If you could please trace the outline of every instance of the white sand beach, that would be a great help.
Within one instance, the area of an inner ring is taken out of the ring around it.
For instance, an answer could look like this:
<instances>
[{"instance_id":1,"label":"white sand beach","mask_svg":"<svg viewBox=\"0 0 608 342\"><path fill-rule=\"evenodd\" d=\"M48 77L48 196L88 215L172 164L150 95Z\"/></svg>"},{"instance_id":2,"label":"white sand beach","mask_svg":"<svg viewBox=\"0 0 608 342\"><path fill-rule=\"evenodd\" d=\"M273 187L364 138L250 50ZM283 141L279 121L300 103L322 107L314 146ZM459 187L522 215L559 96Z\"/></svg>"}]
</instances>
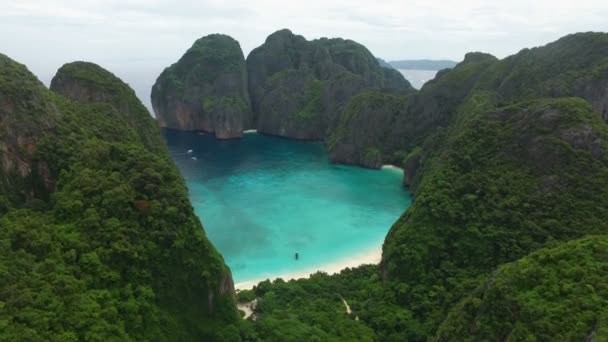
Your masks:
<instances>
[{"instance_id":1,"label":"white sand beach","mask_svg":"<svg viewBox=\"0 0 608 342\"><path fill-rule=\"evenodd\" d=\"M257 133L257 129L251 129L249 130L244 130L243 133L246 134L253 134Z\"/></svg>"},{"instance_id":2,"label":"white sand beach","mask_svg":"<svg viewBox=\"0 0 608 342\"><path fill-rule=\"evenodd\" d=\"M373 248L356 255L320 266L316 268L282 274L278 274L275 276L240 282L235 283L235 289L240 290L251 289L255 285L264 280L269 279L273 280L277 278L281 278L286 281L294 279L308 278L310 275L320 271L330 274L336 274L346 268L351 268L366 264L377 264L381 261L382 249L381 245Z\"/></svg>"},{"instance_id":3,"label":"white sand beach","mask_svg":"<svg viewBox=\"0 0 608 342\"><path fill-rule=\"evenodd\" d=\"M394 165L388 164L384 164L386 165L382 165L381 169L386 170L393 170L403 172L403 168Z\"/></svg>"}]
</instances>

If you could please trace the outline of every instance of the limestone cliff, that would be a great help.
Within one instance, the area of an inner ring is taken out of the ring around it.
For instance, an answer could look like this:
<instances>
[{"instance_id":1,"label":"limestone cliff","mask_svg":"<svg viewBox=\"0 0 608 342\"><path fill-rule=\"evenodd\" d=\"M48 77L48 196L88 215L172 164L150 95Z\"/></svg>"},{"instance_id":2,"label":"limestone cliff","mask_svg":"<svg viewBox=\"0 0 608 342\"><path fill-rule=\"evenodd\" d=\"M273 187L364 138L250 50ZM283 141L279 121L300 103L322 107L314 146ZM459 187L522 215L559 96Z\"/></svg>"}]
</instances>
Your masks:
<instances>
[{"instance_id":1,"label":"limestone cliff","mask_svg":"<svg viewBox=\"0 0 608 342\"><path fill-rule=\"evenodd\" d=\"M496 61L494 57L486 54L472 53L467 55L464 61L453 70L438 73L435 79L428 82L420 92L404 95L396 95L376 92L362 94L353 98L341 114L337 124L329 136L328 145L331 160L335 162L360 165L373 168L377 168L386 163L402 165L405 158L413 148L422 144L426 136L438 128L447 126L455 109L469 93L479 77L487 67ZM370 151L374 152L374 162L369 163Z\"/></svg>"},{"instance_id":2,"label":"limestone cliff","mask_svg":"<svg viewBox=\"0 0 608 342\"><path fill-rule=\"evenodd\" d=\"M193 45L177 62L163 71L152 88L151 98L153 107L160 126L174 129L209 132L222 139L242 137L242 132L252 126L252 117L247 86L247 75L244 57L238 42L227 35L213 34L199 39Z\"/></svg>"},{"instance_id":3,"label":"limestone cliff","mask_svg":"<svg viewBox=\"0 0 608 342\"><path fill-rule=\"evenodd\" d=\"M46 93L46 88L23 66L4 55L0 54L0 202L0 214L11 204L21 204L28 200L40 197L44 198L55 189L55 179L48 170L48 164L43 156L38 155L39 142L46 137L54 134L56 127L56 123L61 114L55 105L49 99Z\"/></svg>"},{"instance_id":4,"label":"limestone cliff","mask_svg":"<svg viewBox=\"0 0 608 342\"><path fill-rule=\"evenodd\" d=\"M544 97L553 98L575 96L585 99L599 116L608 121L608 34L602 33L581 33L567 36L545 46L525 50L501 60L484 53L468 53L462 62L452 69L441 71L418 92L402 99L403 105L396 109L391 101L378 101L368 96L366 100L356 99L348 106L349 110L342 113L337 125L330 134L330 154L333 161L369 165L362 157L371 149L377 150L383 162L402 164L402 158L415 148L422 146L428 137L442 127L448 127L459 110L473 111L483 108L488 110L521 101ZM377 117L387 124L379 126Z\"/></svg>"},{"instance_id":5,"label":"limestone cliff","mask_svg":"<svg viewBox=\"0 0 608 342\"><path fill-rule=\"evenodd\" d=\"M137 134L140 141L149 149L156 152L164 152L165 148L164 143L159 137L159 128L151 119L151 115L128 85L112 73L93 63L85 62L73 62L64 65L58 70L51 82L50 90L76 101L86 103L102 103L109 104L128 124Z\"/></svg>"},{"instance_id":6,"label":"limestone cliff","mask_svg":"<svg viewBox=\"0 0 608 342\"><path fill-rule=\"evenodd\" d=\"M258 131L263 133L298 139L324 140L328 131L335 124L340 113L352 97L366 90L374 90L405 94L414 90L399 72L381 67L375 57L363 46L351 40L324 38L308 42L304 37L294 34L288 30L280 30L270 35L263 45L253 50L247 58L247 68L249 76L249 90Z\"/></svg>"}]
</instances>

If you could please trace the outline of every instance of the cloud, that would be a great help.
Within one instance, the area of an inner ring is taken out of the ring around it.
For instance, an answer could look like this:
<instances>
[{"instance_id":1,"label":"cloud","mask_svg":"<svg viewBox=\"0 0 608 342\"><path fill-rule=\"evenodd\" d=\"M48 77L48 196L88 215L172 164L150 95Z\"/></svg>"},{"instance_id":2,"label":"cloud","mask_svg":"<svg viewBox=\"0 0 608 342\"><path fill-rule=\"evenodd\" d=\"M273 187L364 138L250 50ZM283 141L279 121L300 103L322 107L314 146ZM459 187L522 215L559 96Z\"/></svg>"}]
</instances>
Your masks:
<instances>
[{"instance_id":1,"label":"cloud","mask_svg":"<svg viewBox=\"0 0 608 342\"><path fill-rule=\"evenodd\" d=\"M47 84L59 65L74 60L89 60L106 66L137 87L138 94L147 102L151 83L163 68L177 60L196 38L218 32L229 34L239 41L245 53L262 44L267 35L278 29L287 28L310 39L326 36L350 38L364 44L375 54L386 59L421 58L449 58L459 60L467 51L485 51L501 57L514 53L522 48L542 45L569 33L580 31L608 31L608 3L604 0L535 0L492 1L488 0L429 0L423 1L401 0L385 0L373 2L360 0L307 0L302 2L270 0L244 1L207 0L189 1L147 0L0 0L0 51L26 64Z\"/></svg>"}]
</instances>

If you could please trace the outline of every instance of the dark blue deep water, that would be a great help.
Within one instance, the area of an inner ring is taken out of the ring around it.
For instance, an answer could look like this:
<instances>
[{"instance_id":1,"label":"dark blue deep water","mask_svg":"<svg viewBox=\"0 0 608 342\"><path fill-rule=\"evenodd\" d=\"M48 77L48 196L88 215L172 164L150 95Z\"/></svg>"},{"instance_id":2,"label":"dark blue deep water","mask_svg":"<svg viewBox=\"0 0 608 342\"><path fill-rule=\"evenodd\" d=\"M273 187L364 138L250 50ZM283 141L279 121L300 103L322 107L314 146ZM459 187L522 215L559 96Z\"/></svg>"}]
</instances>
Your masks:
<instances>
[{"instance_id":1,"label":"dark blue deep water","mask_svg":"<svg viewBox=\"0 0 608 342\"><path fill-rule=\"evenodd\" d=\"M236 283L246 282L321 268L325 265L345 261L367 251L380 247L390 227L411 203L408 191L401 186L402 174L399 170L372 170L329 163L323 144L288 140L255 134L246 134L242 140L217 140L211 136L188 132L165 131L165 136L171 153L187 182L191 201L210 239L224 257L231 269ZM293 256L296 252L301 256L297 262Z\"/></svg>"}]
</instances>

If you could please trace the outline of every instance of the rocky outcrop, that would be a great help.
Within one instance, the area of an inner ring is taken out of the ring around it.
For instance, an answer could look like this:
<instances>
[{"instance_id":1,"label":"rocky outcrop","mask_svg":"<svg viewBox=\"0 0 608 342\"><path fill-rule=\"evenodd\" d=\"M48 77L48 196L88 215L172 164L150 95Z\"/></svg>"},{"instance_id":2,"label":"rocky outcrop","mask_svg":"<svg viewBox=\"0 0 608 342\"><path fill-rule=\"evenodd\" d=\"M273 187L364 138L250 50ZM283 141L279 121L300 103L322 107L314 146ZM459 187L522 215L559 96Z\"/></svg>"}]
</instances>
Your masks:
<instances>
[{"instance_id":1,"label":"rocky outcrop","mask_svg":"<svg viewBox=\"0 0 608 342\"><path fill-rule=\"evenodd\" d=\"M421 159L421 155L422 151L421 148L415 148L406 158L403 165L404 174L403 183L404 186L410 187L413 183L419 168L420 168Z\"/></svg>"},{"instance_id":2,"label":"rocky outcrop","mask_svg":"<svg viewBox=\"0 0 608 342\"><path fill-rule=\"evenodd\" d=\"M330 157L334 162L359 165L378 169L383 164L391 164L402 165L405 157L417 146L421 146L427 135L439 127L447 126L456 109L469 93L484 70L495 62L496 58L490 55L478 53L469 53L461 64L453 70L438 73L437 77L426 84L420 92L404 95L398 95L382 92L370 92L354 97L340 115L338 122L332 130L328 142Z\"/></svg>"},{"instance_id":3,"label":"rocky outcrop","mask_svg":"<svg viewBox=\"0 0 608 342\"><path fill-rule=\"evenodd\" d=\"M608 121L608 66L598 69L592 74L590 76L579 79L574 83L574 94L579 97L586 99L592 106L595 111L600 114L604 121Z\"/></svg>"},{"instance_id":4,"label":"rocky outcrop","mask_svg":"<svg viewBox=\"0 0 608 342\"><path fill-rule=\"evenodd\" d=\"M156 117L161 127L183 130L211 132L218 138L224 139L241 137L243 130L250 128L253 120L247 86L247 75L244 57L238 42L229 36L214 34L198 39L178 62L165 69L158 78L152 89L151 98Z\"/></svg>"},{"instance_id":5,"label":"rocky outcrop","mask_svg":"<svg viewBox=\"0 0 608 342\"><path fill-rule=\"evenodd\" d=\"M36 198L44 198L55 189L55 179L51 174L44 156L39 155L38 150L39 142L46 137L55 134L56 122L61 115L60 111L48 98L45 93L46 89L38 79L24 66L12 60L7 56L0 54L0 203L0 213L10 204L21 204L26 201Z\"/></svg>"},{"instance_id":6,"label":"rocky outcrop","mask_svg":"<svg viewBox=\"0 0 608 342\"><path fill-rule=\"evenodd\" d=\"M280 30L270 35L263 45L253 50L247 58L246 67L238 42L225 35L212 35L199 39L177 63L166 69L159 77L152 90L152 102L159 124L164 127L182 130L199 130L213 133L219 138L229 138L240 137L244 129L255 128L261 133L302 140L324 140L351 98L365 91L373 90L396 94L407 94L415 91L398 71L381 67L375 57L362 45L350 40L326 38L310 41L287 30Z\"/></svg>"},{"instance_id":7,"label":"rocky outcrop","mask_svg":"<svg viewBox=\"0 0 608 342\"><path fill-rule=\"evenodd\" d=\"M269 36L263 45L253 50L247 58L247 66L249 77L249 90L258 131L263 133L298 139L324 140L327 136L328 130L336 124L340 113L352 97L367 90L375 90L403 94L415 91L399 72L381 67L375 57L363 46L351 40L325 38L311 41L288 30L280 30Z\"/></svg>"},{"instance_id":8,"label":"rocky outcrop","mask_svg":"<svg viewBox=\"0 0 608 342\"><path fill-rule=\"evenodd\" d=\"M462 62L452 69L442 70L417 93L408 96L401 107L396 109L391 101L377 101L372 97L354 99L347 108L356 110L343 111L337 125L330 134L330 154L333 161L371 166L363 157L369 149L379 151L384 163L394 163L395 154L407 153L417 146L422 146L427 137L439 128L448 127L460 112L478 112L489 111L517 102L545 97L553 98L577 96L587 100L595 112L606 121L608 117L608 68L604 62L608 52L608 33L581 33L567 36L555 42L542 47L527 49L501 60L487 54L478 52L468 53Z\"/></svg>"},{"instance_id":9,"label":"rocky outcrop","mask_svg":"<svg viewBox=\"0 0 608 342\"><path fill-rule=\"evenodd\" d=\"M116 115L125 119L129 126L137 135L142 143L152 151L159 153L165 150L164 141L160 140L158 126L150 118L150 114L131 88L115 75L94 63L77 61L63 65L52 79L50 89L55 92L75 101L85 103L101 103L110 105L114 110Z\"/></svg>"},{"instance_id":10,"label":"rocky outcrop","mask_svg":"<svg viewBox=\"0 0 608 342\"><path fill-rule=\"evenodd\" d=\"M337 125L328 139L328 145L331 161L379 169L384 163L393 163L394 161L384 157L388 140L387 129L391 127L398 113L406 108L408 97L376 92L366 92L353 98L343 112ZM402 160L395 163L401 165Z\"/></svg>"},{"instance_id":11,"label":"rocky outcrop","mask_svg":"<svg viewBox=\"0 0 608 342\"><path fill-rule=\"evenodd\" d=\"M127 97L135 94L122 94L123 92L127 93L127 85L108 71L93 63L79 61L65 64L59 69L51 81L50 89L76 101L92 103L99 102L104 102L109 103L118 110L127 113L131 111L130 104Z\"/></svg>"}]
</instances>

